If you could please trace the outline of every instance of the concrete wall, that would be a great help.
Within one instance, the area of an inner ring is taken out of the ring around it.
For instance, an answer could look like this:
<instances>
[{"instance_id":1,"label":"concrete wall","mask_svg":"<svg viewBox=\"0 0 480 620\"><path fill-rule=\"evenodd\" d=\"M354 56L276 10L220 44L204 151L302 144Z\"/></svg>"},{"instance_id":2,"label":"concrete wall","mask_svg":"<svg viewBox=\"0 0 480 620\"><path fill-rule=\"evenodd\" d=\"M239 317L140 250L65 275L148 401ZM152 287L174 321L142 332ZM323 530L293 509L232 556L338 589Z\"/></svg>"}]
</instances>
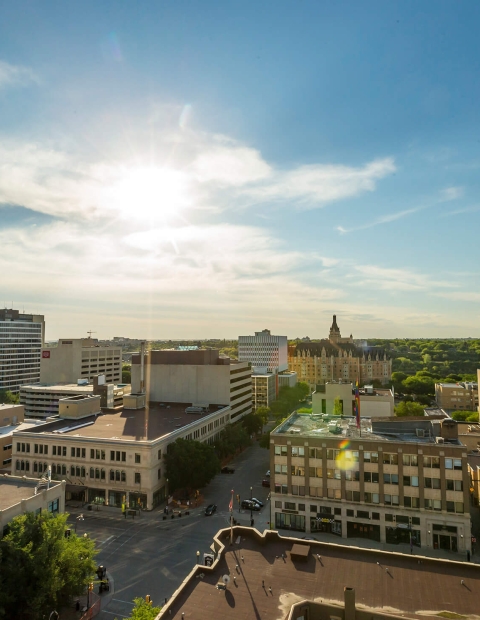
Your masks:
<instances>
[{"instance_id":1,"label":"concrete wall","mask_svg":"<svg viewBox=\"0 0 480 620\"><path fill-rule=\"evenodd\" d=\"M60 417L68 419L78 419L101 413L100 402L101 396L93 396L82 397L76 396L69 398L59 400L59 413Z\"/></svg>"}]
</instances>

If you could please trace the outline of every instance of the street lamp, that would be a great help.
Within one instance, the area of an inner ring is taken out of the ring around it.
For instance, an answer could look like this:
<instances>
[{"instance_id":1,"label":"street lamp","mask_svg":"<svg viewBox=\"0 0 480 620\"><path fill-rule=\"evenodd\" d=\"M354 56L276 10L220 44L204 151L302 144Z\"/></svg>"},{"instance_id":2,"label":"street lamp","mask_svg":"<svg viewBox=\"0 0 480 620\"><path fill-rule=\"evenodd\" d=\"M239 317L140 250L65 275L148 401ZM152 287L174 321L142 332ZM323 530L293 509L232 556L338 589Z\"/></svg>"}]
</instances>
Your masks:
<instances>
[{"instance_id":1,"label":"street lamp","mask_svg":"<svg viewBox=\"0 0 480 620\"><path fill-rule=\"evenodd\" d=\"M79 521L84 521L84 518L83 514L80 514L80 515L76 517L75 524L75 534L77 531L77 526Z\"/></svg>"},{"instance_id":2,"label":"street lamp","mask_svg":"<svg viewBox=\"0 0 480 620\"><path fill-rule=\"evenodd\" d=\"M197 550L196 554L197 560L197 565L199 564L200 556L200 551Z\"/></svg>"},{"instance_id":3,"label":"street lamp","mask_svg":"<svg viewBox=\"0 0 480 620\"><path fill-rule=\"evenodd\" d=\"M253 504L252 495L253 489L251 485L250 490L250 500L251 518L251 524L252 526L253 514Z\"/></svg>"}]
</instances>

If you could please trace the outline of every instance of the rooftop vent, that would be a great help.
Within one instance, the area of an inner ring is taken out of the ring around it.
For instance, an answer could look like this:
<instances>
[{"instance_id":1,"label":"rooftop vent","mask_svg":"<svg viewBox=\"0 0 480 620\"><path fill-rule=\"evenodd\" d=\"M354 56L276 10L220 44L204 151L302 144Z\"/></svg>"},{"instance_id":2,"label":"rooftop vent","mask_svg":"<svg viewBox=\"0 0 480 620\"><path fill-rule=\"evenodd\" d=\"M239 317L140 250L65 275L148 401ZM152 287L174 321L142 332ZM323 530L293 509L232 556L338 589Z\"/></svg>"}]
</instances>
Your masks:
<instances>
[{"instance_id":1,"label":"rooftop vent","mask_svg":"<svg viewBox=\"0 0 480 620\"><path fill-rule=\"evenodd\" d=\"M424 429L417 428L416 431L416 436L420 438L424 438L425 437L425 433Z\"/></svg>"}]
</instances>

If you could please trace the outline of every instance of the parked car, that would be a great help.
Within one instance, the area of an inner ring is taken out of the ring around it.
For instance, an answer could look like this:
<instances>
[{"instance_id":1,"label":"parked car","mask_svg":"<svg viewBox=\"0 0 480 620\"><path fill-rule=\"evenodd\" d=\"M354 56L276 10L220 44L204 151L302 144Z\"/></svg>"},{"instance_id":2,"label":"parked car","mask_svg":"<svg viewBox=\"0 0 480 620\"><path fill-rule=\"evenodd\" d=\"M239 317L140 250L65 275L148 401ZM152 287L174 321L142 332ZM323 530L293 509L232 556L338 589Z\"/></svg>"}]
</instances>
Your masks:
<instances>
[{"instance_id":1,"label":"parked car","mask_svg":"<svg viewBox=\"0 0 480 620\"><path fill-rule=\"evenodd\" d=\"M246 499L248 500L243 500L241 503L241 507L248 510L259 511L260 511L261 507L260 505L253 501Z\"/></svg>"},{"instance_id":2,"label":"parked car","mask_svg":"<svg viewBox=\"0 0 480 620\"><path fill-rule=\"evenodd\" d=\"M228 474L233 474L235 471L235 469L231 467L225 466L221 468L221 473Z\"/></svg>"},{"instance_id":3,"label":"parked car","mask_svg":"<svg viewBox=\"0 0 480 620\"><path fill-rule=\"evenodd\" d=\"M267 487L270 488L270 480L268 479L263 479L262 481L262 485L263 487Z\"/></svg>"},{"instance_id":4,"label":"parked car","mask_svg":"<svg viewBox=\"0 0 480 620\"><path fill-rule=\"evenodd\" d=\"M264 505L264 503L256 498L254 498L253 496L252 501L256 503L261 507L265 506Z\"/></svg>"},{"instance_id":5,"label":"parked car","mask_svg":"<svg viewBox=\"0 0 480 620\"><path fill-rule=\"evenodd\" d=\"M206 507L205 514L207 516L211 516L216 511L217 507L216 505L212 504Z\"/></svg>"}]
</instances>

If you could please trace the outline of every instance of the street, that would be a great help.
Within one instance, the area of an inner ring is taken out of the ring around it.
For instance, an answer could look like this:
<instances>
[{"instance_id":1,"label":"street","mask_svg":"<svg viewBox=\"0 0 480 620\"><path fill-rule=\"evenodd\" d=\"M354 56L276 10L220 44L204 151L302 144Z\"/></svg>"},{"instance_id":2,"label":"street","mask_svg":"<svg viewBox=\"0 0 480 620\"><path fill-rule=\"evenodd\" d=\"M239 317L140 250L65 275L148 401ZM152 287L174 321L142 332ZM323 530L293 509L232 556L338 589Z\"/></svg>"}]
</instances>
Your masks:
<instances>
[{"instance_id":1,"label":"street","mask_svg":"<svg viewBox=\"0 0 480 620\"><path fill-rule=\"evenodd\" d=\"M203 562L203 553L209 551L213 535L221 528L229 525L229 505L232 488L234 492L234 519L246 525L250 525L250 511L239 511L236 497L238 493L241 499L250 499L250 486L252 486L252 495L266 504L260 512L252 512L256 527L263 531L268 525L270 517L269 489L261 486L265 473L269 468L269 452L255 444L233 460L229 465L235 468L235 474L218 474L204 490L204 506L192 510L188 516L163 519L163 512L160 507L149 513L143 512L139 517L124 519L120 512L105 509L85 512L79 509L70 508L71 522L82 512L86 520L77 522L77 535L86 533L96 541L99 553L96 559L97 563L105 566L114 583L113 593L103 594L103 609L97 617L101 620L111 620L116 616L119 620L130 615L134 598L151 595L154 605L162 605L166 598L170 597L197 561L197 550L201 555L199 560ZM217 504L217 511L211 516L204 516L205 507L211 503Z\"/></svg>"}]
</instances>

